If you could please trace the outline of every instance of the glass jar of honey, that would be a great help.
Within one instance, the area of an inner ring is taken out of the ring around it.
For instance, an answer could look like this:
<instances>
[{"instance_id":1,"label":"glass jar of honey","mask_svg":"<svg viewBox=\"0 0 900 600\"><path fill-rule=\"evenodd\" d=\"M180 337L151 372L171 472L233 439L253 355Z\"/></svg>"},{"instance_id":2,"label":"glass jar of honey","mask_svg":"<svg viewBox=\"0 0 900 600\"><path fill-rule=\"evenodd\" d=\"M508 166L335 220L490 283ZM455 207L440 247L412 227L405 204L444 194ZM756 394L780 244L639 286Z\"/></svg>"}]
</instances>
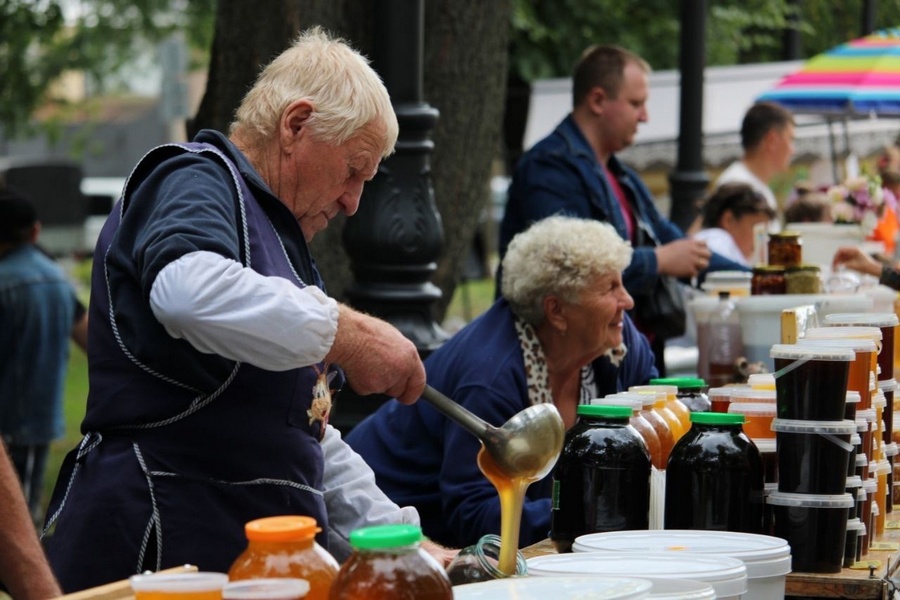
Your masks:
<instances>
[{"instance_id":1,"label":"glass jar of honey","mask_svg":"<svg viewBox=\"0 0 900 600\"><path fill-rule=\"evenodd\" d=\"M332 582L340 567L335 559L315 541L315 534L320 531L315 519L305 516L276 516L249 521L244 527L249 546L233 563L228 574L231 581L260 578L287 577L306 579L311 586L305 600L324 600L328 598Z\"/></svg>"},{"instance_id":2,"label":"glass jar of honey","mask_svg":"<svg viewBox=\"0 0 900 600\"><path fill-rule=\"evenodd\" d=\"M813 265L796 265L785 268L784 278L785 282L785 289L787 294L818 294L822 293L822 284L820 267Z\"/></svg>"},{"instance_id":3,"label":"glass jar of honey","mask_svg":"<svg viewBox=\"0 0 900 600\"><path fill-rule=\"evenodd\" d=\"M354 551L341 567L334 581L329 596L329 600L365 600L377 598L390 598L396 600L452 600L453 594L449 578L437 561L419 546L423 538L421 528L413 525L383 525L354 530L348 539Z\"/></svg>"},{"instance_id":4,"label":"glass jar of honey","mask_svg":"<svg viewBox=\"0 0 900 600\"><path fill-rule=\"evenodd\" d=\"M802 262L802 242L800 233L791 231L782 231L781 233L769 233L768 250L768 264L786 267L800 265Z\"/></svg>"},{"instance_id":5,"label":"glass jar of honey","mask_svg":"<svg viewBox=\"0 0 900 600\"><path fill-rule=\"evenodd\" d=\"M778 295L786 293L785 274L785 270L783 266L768 265L770 266L758 266L753 268L751 283L751 295Z\"/></svg>"}]
</instances>

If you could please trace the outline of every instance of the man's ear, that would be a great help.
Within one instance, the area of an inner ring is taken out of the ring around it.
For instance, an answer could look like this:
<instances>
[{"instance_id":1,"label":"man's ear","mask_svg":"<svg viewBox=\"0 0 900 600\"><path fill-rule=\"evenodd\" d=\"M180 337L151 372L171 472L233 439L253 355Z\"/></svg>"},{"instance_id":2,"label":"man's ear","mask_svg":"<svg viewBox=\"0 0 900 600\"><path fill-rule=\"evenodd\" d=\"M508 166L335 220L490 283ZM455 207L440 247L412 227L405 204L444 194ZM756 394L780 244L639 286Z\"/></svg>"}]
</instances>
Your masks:
<instances>
[{"instance_id":1,"label":"man's ear","mask_svg":"<svg viewBox=\"0 0 900 600\"><path fill-rule=\"evenodd\" d=\"M301 99L293 102L286 107L282 114L280 124L279 137L282 143L282 147L288 147L305 133L305 127L315 110L312 102L307 99Z\"/></svg>"},{"instance_id":2,"label":"man's ear","mask_svg":"<svg viewBox=\"0 0 900 600\"><path fill-rule=\"evenodd\" d=\"M603 112L604 101L609 98L604 88L595 85L588 93L586 99L586 103L592 113L599 114Z\"/></svg>"}]
</instances>

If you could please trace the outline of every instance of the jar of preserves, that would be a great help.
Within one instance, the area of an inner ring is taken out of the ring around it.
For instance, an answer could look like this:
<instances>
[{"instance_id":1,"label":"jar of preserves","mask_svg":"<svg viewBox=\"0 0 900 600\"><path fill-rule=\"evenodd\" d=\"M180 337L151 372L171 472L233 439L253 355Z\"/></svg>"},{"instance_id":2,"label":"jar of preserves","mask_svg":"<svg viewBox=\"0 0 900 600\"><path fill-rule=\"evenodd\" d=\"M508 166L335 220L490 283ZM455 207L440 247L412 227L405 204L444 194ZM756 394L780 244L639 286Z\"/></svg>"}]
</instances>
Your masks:
<instances>
[{"instance_id":1,"label":"jar of preserves","mask_svg":"<svg viewBox=\"0 0 900 600\"><path fill-rule=\"evenodd\" d=\"M498 569L501 540L500 536L493 534L485 534L475 544L462 549L447 568L447 573L452 585L457 585L505 578L510 576ZM521 552L517 552L516 572L514 576L518 577L527 575L527 564Z\"/></svg>"},{"instance_id":2,"label":"jar of preserves","mask_svg":"<svg viewBox=\"0 0 900 600\"><path fill-rule=\"evenodd\" d=\"M437 561L423 550L420 545L423 538L421 528L413 525L381 525L354 530L348 539L354 551L341 567L334 581L329 596L330 600L368 600L382 598L396 600L452 600L453 594L449 578Z\"/></svg>"},{"instance_id":3,"label":"jar of preserves","mask_svg":"<svg viewBox=\"0 0 900 600\"><path fill-rule=\"evenodd\" d=\"M785 276L785 270L783 266L778 266L771 265L767 266L760 266L754 267L752 271L751 288L751 295L777 295L786 293Z\"/></svg>"},{"instance_id":4,"label":"jar of preserves","mask_svg":"<svg viewBox=\"0 0 900 600\"><path fill-rule=\"evenodd\" d=\"M632 411L630 407L595 405L580 405L577 410L578 420L566 435L562 452L553 472L550 537L559 552L569 552L576 537L589 533L626 530L647 530L649 526L651 460L648 448L629 422Z\"/></svg>"},{"instance_id":5,"label":"jar of preserves","mask_svg":"<svg viewBox=\"0 0 900 600\"><path fill-rule=\"evenodd\" d=\"M249 546L233 563L228 574L231 581L250 579L286 577L306 579L310 585L306 600L324 600L328 598L330 588L339 568L337 561L315 541L315 536L320 530L315 519L305 516L276 516L249 521L244 527Z\"/></svg>"},{"instance_id":6,"label":"jar of preserves","mask_svg":"<svg viewBox=\"0 0 900 600\"><path fill-rule=\"evenodd\" d=\"M820 294L823 290L820 267L813 265L798 265L786 267L784 276L785 284L785 289L787 294Z\"/></svg>"},{"instance_id":7,"label":"jar of preserves","mask_svg":"<svg viewBox=\"0 0 900 600\"><path fill-rule=\"evenodd\" d=\"M745 415L728 413L699 412L691 414L692 428L673 448L668 464L665 497L665 529L696 529L750 533L763 533L763 519L764 468L759 451L742 429Z\"/></svg>"},{"instance_id":8,"label":"jar of preserves","mask_svg":"<svg viewBox=\"0 0 900 600\"><path fill-rule=\"evenodd\" d=\"M781 231L783 232L769 234L768 249L768 264L774 266L780 266L787 267L800 265L802 262L802 242L800 233L793 231Z\"/></svg>"}]
</instances>

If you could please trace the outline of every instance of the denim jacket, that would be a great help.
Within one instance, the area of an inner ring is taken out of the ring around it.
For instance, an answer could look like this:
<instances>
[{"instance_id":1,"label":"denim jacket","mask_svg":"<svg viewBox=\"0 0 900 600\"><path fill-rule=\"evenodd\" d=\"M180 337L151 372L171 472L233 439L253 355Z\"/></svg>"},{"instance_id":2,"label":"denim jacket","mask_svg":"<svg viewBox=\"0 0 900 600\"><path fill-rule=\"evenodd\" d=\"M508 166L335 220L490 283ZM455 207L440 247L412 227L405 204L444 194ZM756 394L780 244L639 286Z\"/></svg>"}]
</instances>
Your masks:
<instances>
[{"instance_id":1,"label":"denim jacket","mask_svg":"<svg viewBox=\"0 0 900 600\"><path fill-rule=\"evenodd\" d=\"M538 220L556 214L595 219L612 224L622 238L628 240L626 223L617 199L598 162L595 154L570 114L557 127L552 133L539 142L520 159L510 186L505 214L500 229L500 253L502 257L513 236ZM606 167L616 176L625 193L631 197L637 212L649 227L661 245L686 237L681 229L660 214L649 191L634 171L624 165L613 154ZM631 295L651 293L658 277L658 266L653 246L635 247L631 264L623 271L623 283ZM747 270L747 268L714 253L707 270Z\"/></svg>"}]
</instances>

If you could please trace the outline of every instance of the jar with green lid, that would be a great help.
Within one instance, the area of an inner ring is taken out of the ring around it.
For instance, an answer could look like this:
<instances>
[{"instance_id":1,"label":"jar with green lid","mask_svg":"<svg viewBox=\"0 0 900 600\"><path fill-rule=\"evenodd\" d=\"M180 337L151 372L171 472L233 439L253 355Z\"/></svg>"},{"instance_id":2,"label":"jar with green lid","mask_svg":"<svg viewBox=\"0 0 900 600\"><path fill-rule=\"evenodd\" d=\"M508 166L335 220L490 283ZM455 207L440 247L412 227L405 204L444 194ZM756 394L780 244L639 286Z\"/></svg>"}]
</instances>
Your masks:
<instances>
[{"instance_id":1,"label":"jar with green lid","mask_svg":"<svg viewBox=\"0 0 900 600\"><path fill-rule=\"evenodd\" d=\"M669 378L657 378L649 380L651 385L675 385L678 389L676 398L692 412L703 412L710 411L711 405L710 401L706 393L707 386L704 379L692 377L673 377Z\"/></svg>"},{"instance_id":2,"label":"jar with green lid","mask_svg":"<svg viewBox=\"0 0 900 600\"><path fill-rule=\"evenodd\" d=\"M692 427L676 444L671 453L667 467L665 498L665 529L693 529L750 533L762 533L764 474L762 458L757 448L743 431L744 415L732 413L698 412L691 414Z\"/></svg>"},{"instance_id":3,"label":"jar with green lid","mask_svg":"<svg viewBox=\"0 0 900 600\"><path fill-rule=\"evenodd\" d=\"M633 409L625 406L590 405L578 405L576 423L566 434L562 452L553 471L550 538L559 552L569 552L575 539L581 535L599 532L627 530L647 530L649 525L651 459L648 448L639 434L629 423Z\"/></svg>"},{"instance_id":4,"label":"jar with green lid","mask_svg":"<svg viewBox=\"0 0 900 600\"><path fill-rule=\"evenodd\" d=\"M778 295L786 293L785 280L785 270L783 266L768 265L766 266L757 266L752 269L751 288L751 295Z\"/></svg>"},{"instance_id":5,"label":"jar with green lid","mask_svg":"<svg viewBox=\"0 0 900 600\"><path fill-rule=\"evenodd\" d=\"M769 234L768 251L768 265L787 267L800 265L802 262L802 246L801 233L794 231L781 231L783 232Z\"/></svg>"},{"instance_id":6,"label":"jar with green lid","mask_svg":"<svg viewBox=\"0 0 900 600\"><path fill-rule=\"evenodd\" d=\"M332 585L329 600L366 600L384 598L399 600L452 600L453 594L449 579L441 565L420 547L423 537L421 528L413 525L384 525L358 529L351 532L349 539L353 552L341 567Z\"/></svg>"},{"instance_id":7,"label":"jar with green lid","mask_svg":"<svg viewBox=\"0 0 900 600\"><path fill-rule=\"evenodd\" d=\"M794 266L786 267L784 276L785 286L785 290L787 294L818 294L822 293L822 284L820 267L816 265L798 265Z\"/></svg>"}]
</instances>

